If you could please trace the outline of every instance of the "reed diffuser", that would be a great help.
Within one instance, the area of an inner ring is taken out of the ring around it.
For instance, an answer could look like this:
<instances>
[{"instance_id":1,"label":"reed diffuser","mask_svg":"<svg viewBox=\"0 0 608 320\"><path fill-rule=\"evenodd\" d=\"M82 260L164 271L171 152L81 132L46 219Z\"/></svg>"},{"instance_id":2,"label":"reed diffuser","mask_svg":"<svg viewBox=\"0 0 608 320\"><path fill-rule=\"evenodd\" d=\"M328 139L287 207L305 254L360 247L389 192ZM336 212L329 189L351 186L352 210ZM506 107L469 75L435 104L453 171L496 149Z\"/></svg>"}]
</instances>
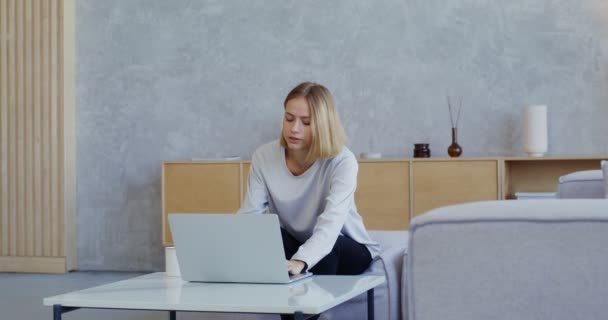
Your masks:
<instances>
[{"instance_id":1,"label":"reed diffuser","mask_svg":"<svg viewBox=\"0 0 608 320\"><path fill-rule=\"evenodd\" d=\"M459 104L456 112L457 114L454 122L453 110L449 96L447 96L447 100L450 117L451 127L452 138L452 142L448 149L448 153L450 157L459 157L462 153L462 148L457 142L457 133L459 120L461 112L462 104L462 98L460 98Z\"/></svg>"}]
</instances>

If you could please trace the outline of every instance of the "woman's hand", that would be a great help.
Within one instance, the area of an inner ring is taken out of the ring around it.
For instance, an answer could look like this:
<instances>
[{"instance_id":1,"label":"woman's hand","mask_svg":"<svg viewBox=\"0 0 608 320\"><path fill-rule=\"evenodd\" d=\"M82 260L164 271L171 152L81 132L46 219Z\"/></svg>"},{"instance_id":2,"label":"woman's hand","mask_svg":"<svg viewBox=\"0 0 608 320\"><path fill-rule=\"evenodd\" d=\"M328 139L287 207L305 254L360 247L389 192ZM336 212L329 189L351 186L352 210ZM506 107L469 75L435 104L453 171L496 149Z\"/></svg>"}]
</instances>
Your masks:
<instances>
[{"instance_id":1,"label":"woman's hand","mask_svg":"<svg viewBox=\"0 0 608 320\"><path fill-rule=\"evenodd\" d=\"M292 275L296 275L300 274L305 267L306 265L303 261L299 260L295 260L293 259L287 261L288 272Z\"/></svg>"}]
</instances>

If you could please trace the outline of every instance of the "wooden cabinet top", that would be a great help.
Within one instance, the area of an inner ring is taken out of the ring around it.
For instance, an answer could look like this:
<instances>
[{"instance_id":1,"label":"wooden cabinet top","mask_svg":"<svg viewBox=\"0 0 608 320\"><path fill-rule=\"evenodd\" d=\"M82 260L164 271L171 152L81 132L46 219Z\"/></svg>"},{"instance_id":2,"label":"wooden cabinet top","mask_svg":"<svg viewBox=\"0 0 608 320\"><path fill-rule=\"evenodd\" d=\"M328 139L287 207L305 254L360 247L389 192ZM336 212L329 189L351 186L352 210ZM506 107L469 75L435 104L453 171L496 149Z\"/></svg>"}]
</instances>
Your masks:
<instances>
[{"instance_id":1,"label":"wooden cabinet top","mask_svg":"<svg viewBox=\"0 0 608 320\"><path fill-rule=\"evenodd\" d=\"M418 158L390 158L366 159L356 158L360 162L407 162L430 161L513 161L527 161L578 160L608 160L608 155L563 155L559 156L554 156L535 157L519 156L505 156L483 157L460 157L456 158L444 157ZM252 161L248 159L236 160L208 159L198 159L194 160L167 160L162 163L167 164L205 163L249 163Z\"/></svg>"}]
</instances>

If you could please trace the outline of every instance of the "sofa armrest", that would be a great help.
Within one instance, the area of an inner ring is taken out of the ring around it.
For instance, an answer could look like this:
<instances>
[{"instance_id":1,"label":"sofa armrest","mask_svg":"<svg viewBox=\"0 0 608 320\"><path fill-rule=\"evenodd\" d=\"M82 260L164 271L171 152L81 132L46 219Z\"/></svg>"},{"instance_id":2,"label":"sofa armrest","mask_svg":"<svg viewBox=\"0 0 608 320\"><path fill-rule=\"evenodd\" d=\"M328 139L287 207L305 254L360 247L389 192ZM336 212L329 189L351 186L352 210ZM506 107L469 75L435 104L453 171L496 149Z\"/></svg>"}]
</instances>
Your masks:
<instances>
[{"instance_id":1,"label":"sofa armrest","mask_svg":"<svg viewBox=\"0 0 608 320\"><path fill-rule=\"evenodd\" d=\"M402 273L403 265L403 258L406 253L406 247L405 245L401 247L393 247L381 252L378 258L383 261L384 271L386 278L388 293L387 291L389 310L390 319L400 319L401 309L400 311L401 300Z\"/></svg>"},{"instance_id":2,"label":"sofa armrest","mask_svg":"<svg viewBox=\"0 0 608 320\"><path fill-rule=\"evenodd\" d=\"M571 200L495 201L464 204L436 209L415 218L411 223L409 251L406 261L407 311L409 320L454 319L467 319L471 320L490 319L504 320L511 319L601 319L606 317L605 298L608 294L608 201L597 199Z\"/></svg>"},{"instance_id":3,"label":"sofa armrest","mask_svg":"<svg viewBox=\"0 0 608 320\"><path fill-rule=\"evenodd\" d=\"M376 260L382 260L383 272L386 276L387 286L387 294L389 305L389 317L391 320L396 319L400 319L400 306L401 302L403 257L407 252L409 231L393 230L370 230L369 233L372 238L380 244L382 250ZM373 262L372 267L376 264Z\"/></svg>"}]
</instances>

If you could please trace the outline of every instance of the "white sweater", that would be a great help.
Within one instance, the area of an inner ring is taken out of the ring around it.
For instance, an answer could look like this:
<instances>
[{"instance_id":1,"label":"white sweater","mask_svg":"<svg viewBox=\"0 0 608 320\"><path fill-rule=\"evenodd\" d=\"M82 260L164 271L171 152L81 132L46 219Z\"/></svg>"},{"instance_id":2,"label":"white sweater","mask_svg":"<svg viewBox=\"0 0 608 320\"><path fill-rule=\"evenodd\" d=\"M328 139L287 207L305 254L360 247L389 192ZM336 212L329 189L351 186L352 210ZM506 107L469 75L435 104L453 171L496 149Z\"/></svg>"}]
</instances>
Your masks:
<instances>
[{"instance_id":1,"label":"white sweater","mask_svg":"<svg viewBox=\"0 0 608 320\"><path fill-rule=\"evenodd\" d=\"M264 213L268 207L270 212L278 215L282 227L298 240L303 243L292 258L306 262L309 269L313 267L330 252L340 234L344 235L366 246L373 259L377 256L380 250L379 244L373 241L366 231L361 217L357 211L354 199L357 181L358 163L353 153L346 146L339 155L329 159L319 159L301 175L295 177L288 169L285 157L285 150L277 140L261 146L253 154L248 181L248 188L245 200L238 213Z\"/></svg>"}]
</instances>

